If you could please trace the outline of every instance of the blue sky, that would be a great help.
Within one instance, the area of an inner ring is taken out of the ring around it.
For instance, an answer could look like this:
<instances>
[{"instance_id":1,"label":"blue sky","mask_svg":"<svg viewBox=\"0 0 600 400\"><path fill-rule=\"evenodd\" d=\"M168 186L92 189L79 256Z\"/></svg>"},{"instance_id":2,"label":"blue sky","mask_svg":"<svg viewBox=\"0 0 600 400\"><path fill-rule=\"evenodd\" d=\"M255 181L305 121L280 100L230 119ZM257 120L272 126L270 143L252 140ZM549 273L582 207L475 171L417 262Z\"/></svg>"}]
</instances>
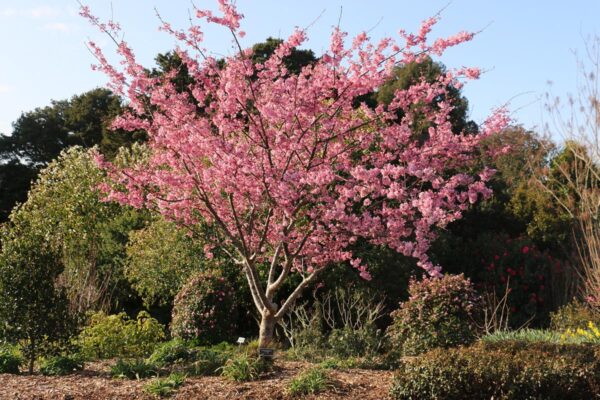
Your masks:
<instances>
[{"instance_id":1,"label":"blue sky","mask_svg":"<svg viewBox=\"0 0 600 400\"><path fill-rule=\"evenodd\" d=\"M483 31L471 42L449 51L441 60L450 67L478 66L487 71L479 81L470 83L463 89L471 105L471 117L480 123L491 109L510 100L514 118L527 128L540 127L543 119L543 94L548 91L548 81L553 81L552 92L559 95L575 89L577 73L573 51L583 52L585 37L598 33L600 0L453 0L448 6L448 0L396 0L344 1L238 0L238 6L245 15L242 28L248 33L243 43L249 46L270 36L286 37L295 26L307 26L320 15L309 31L310 40L307 45L318 54L327 44L331 26L336 25L342 8L341 27L352 34L371 29L370 36L376 38L386 35L395 35L400 27L414 32L422 21L447 5L442 19L434 31L434 36L451 34L460 30ZM110 49L111 44L77 14L78 6L76 0L0 0L0 132L11 133L11 124L22 112L50 104L51 99L61 100L105 84L104 76L90 69L93 60L84 43L90 38ZM156 54L173 48L173 39L157 30L158 22L154 12L155 6L164 18L176 26L185 27L189 24L188 17L190 0L86 0L95 14L104 18L112 15L123 26L125 38L132 46L143 63L150 66ZM208 30L206 46L217 54L231 53L230 39L224 31ZM210 7L214 2L210 0L195 0L200 7Z\"/></svg>"}]
</instances>

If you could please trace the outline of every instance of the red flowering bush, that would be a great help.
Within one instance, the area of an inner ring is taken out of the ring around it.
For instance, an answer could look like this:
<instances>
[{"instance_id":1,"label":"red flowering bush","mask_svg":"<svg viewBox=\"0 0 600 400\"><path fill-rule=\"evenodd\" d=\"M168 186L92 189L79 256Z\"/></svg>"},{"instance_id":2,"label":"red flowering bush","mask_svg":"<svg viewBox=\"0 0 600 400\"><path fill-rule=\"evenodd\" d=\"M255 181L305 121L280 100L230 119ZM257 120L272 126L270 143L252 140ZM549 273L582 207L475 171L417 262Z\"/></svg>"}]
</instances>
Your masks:
<instances>
[{"instance_id":1,"label":"red flowering bush","mask_svg":"<svg viewBox=\"0 0 600 400\"><path fill-rule=\"evenodd\" d=\"M543 252L527 239L496 238L489 240L479 249L480 265L478 276L476 277L477 287L480 291L495 292L499 298L504 295L508 288L507 304L510 314L510 326L518 327L529 321L538 323L544 321L553 305L551 286L553 276L555 283L562 274L565 265L560 261Z\"/></svg>"},{"instance_id":2,"label":"red flowering bush","mask_svg":"<svg viewBox=\"0 0 600 400\"><path fill-rule=\"evenodd\" d=\"M171 332L174 337L189 340L196 340L202 343L217 343L231 338L235 331L237 316L237 305L235 301L233 286L217 271L204 271L192 276L175 297L171 327Z\"/></svg>"},{"instance_id":3,"label":"red flowering bush","mask_svg":"<svg viewBox=\"0 0 600 400\"><path fill-rule=\"evenodd\" d=\"M470 280L466 278L462 275L445 275L440 278L425 278L421 281L411 280L409 288L409 300L400 304L400 308L392 313L393 322L387 332L394 355L416 355L437 347L447 348L456 346L469 344L475 341L477 334L477 322L481 309L481 302Z\"/></svg>"}]
</instances>

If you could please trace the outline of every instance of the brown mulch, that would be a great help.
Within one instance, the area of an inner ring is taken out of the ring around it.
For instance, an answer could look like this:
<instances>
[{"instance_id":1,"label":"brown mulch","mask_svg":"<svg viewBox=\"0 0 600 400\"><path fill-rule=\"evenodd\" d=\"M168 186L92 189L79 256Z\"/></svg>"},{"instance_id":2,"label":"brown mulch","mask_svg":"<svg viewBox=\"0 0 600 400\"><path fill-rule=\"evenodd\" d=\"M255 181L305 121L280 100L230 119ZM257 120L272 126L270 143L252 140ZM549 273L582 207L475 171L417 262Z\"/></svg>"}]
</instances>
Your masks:
<instances>
[{"instance_id":1,"label":"brown mulch","mask_svg":"<svg viewBox=\"0 0 600 400\"><path fill-rule=\"evenodd\" d=\"M65 377L46 377L38 374L30 375L18 375L0 374L0 399L23 400L63 400L156 399L145 393L143 387L150 379L138 380L113 379L108 376L108 363L86 363L86 370ZM275 371L266 374L258 381L242 383L231 382L221 377L189 377L172 398L181 400L186 399L289 399L286 390L289 381L302 370L310 367L311 363L277 360ZM332 385L328 390L317 395L303 397L307 399L347 399L376 400L389 399L388 393L393 373L388 371L352 369L350 370L331 370Z\"/></svg>"}]
</instances>

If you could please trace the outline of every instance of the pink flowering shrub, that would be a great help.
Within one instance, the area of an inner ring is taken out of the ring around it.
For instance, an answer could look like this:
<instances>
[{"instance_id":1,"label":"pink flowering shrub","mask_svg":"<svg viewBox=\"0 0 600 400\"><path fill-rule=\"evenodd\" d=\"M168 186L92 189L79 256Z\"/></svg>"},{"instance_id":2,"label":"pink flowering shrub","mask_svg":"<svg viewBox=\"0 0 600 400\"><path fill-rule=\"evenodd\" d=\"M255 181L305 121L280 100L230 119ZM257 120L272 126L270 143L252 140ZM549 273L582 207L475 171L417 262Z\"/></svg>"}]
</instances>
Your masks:
<instances>
[{"instance_id":1,"label":"pink flowering shrub","mask_svg":"<svg viewBox=\"0 0 600 400\"><path fill-rule=\"evenodd\" d=\"M237 316L237 305L235 301L233 286L223 277L219 271L212 271L208 270L193 275L180 291L175 298L170 330L174 337L187 340L196 340L203 344L209 344L221 342L232 338L235 332Z\"/></svg>"},{"instance_id":2,"label":"pink flowering shrub","mask_svg":"<svg viewBox=\"0 0 600 400\"><path fill-rule=\"evenodd\" d=\"M121 167L98 157L98 163L113 182L102 187L108 199L138 207L147 207L188 227L203 222L215 228L204 239L210 243L206 250L208 257L212 247L229 247L231 259L244 271L255 306L261 314L260 343L265 347L272 340L274 327L289 310L303 291L317 281L320 274L333 264L344 263L355 268L363 279L371 279L367 264L351 251L359 238L413 258L431 275L440 276L441 267L429 260L428 251L437 231L458 219L469 206L492 194L487 184L495 171L475 167L481 139L504 128L510 121L504 108L493 113L481 126L479 134L452 131L451 114L456 107L451 100L437 102L432 108L433 99L449 99L448 87L459 88L466 81L480 76L476 68L448 69L433 82L422 80L407 88L396 90L389 105L370 107L362 100L392 78L396 67L434 55L439 56L448 48L473 39L474 33L460 32L450 37L434 39L428 37L439 16L424 21L416 34L400 30L397 36L374 40L364 31L351 38L338 28L333 29L329 46L315 63L304 66L298 74L291 73L283 60L307 41L307 30L297 29L263 62L252 62L253 48L243 47L242 15L230 0L218 0L219 12L195 9L196 20L184 31L163 22L162 28L179 42L176 51L193 80L185 92L178 91L171 76L150 76L125 41L119 39L118 25L103 23L82 6L81 14L115 40L121 63L110 64L99 45L88 43L98 62L97 68L109 76L112 91L128 98L129 112L117 119L113 127L133 132L141 130L148 134L148 157L143 163ZM219 61L203 45L206 24L213 24L230 33L236 52ZM413 128L418 118L426 118L428 128L424 135L416 135ZM282 294L293 274L300 277L295 288ZM268 272L262 277L258 269L267 264Z\"/></svg>"},{"instance_id":3,"label":"pink flowering shrub","mask_svg":"<svg viewBox=\"0 0 600 400\"><path fill-rule=\"evenodd\" d=\"M477 323L481 310L481 301L471 282L462 275L445 275L440 278L424 278L420 281L412 280L409 287L409 299L400 304L400 308L390 314L393 321L387 332L392 349L391 355L416 355L437 347L447 348L456 346L469 344L475 341L477 333Z\"/></svg>"}]
</instances>

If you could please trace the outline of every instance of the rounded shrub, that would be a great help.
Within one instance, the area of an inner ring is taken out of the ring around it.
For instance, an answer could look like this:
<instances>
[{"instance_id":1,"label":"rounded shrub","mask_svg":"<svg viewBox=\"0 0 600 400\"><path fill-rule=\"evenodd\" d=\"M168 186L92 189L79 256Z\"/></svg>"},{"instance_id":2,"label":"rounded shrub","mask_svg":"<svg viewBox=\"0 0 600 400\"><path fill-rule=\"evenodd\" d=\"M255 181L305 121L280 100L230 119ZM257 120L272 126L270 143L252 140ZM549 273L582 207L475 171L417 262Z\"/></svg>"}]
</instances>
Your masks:
<instances>
[{"instance_id":1,"label":"rounded shrub","mask_svg":"<svg viewBox=\"0 0 600 400\"><path fill-rule=\"evenodd\" d=\"M217 343L232 338L236 328L237 312L237 305L235 300L233 286L217 271L203 271L192 276L175 297L171 327L173 337L186 340L195 340L200 343L207 344Z\"/></svg>"},{"instance_id":2,"label":"rounded shrub","mask_svg":"<svg viewBox=\"0 0 600 400\"><path fill-rule=\"evenodd\" d=\"M83 362L76 357L64 356L55 356L42 360L40 367L40 371L42 375L49 376L59 376L68 375L73 373L77 371L83 370L84 366Z\"/></svg>"},{"instance_id":3,"label":"rounded shrub","mask_svg":"<svg viewBox=\"0 0 600 400\"><path fill-rule=\"evenodd\" d=\"M462 275L445 275L440 278L424 278L420 281L411 280L409 288L409 300L400 304L400 308L390 314L393 321L387 332L392 349L392 354L411 355L416 355L437 347L446 348L473 343L476 339L478 330L477 323L481 310L481 302L471 282Z\"/></svg>"},{"instance_id":4,"label":"rounded shrub","mask_svg":"<svg viewBox=\"0 0 600 400\"><path fill-rule=\"evenodd\" d=\"M14 349L7 347L0 347L0 374L8 373L11 374L19 374L19 368L23 360L16 352Z\"/></svg>"},{"instance_id":5,"label":"rounded shrub","mask_svg":"<svg viewBox=\"0 0 600 400\"><path fill-rule=\"evenodd\" d=\"M165 339L164 327L159 322L144 311L140 311L135 320L129 318L124 312L113 315L107 315L101 311L91 315L89 321L80 334L78 340L82 355L87 359L100 359L118 357L142 357L152 353L157 344Z\"/></svg>"}]
</instances>

